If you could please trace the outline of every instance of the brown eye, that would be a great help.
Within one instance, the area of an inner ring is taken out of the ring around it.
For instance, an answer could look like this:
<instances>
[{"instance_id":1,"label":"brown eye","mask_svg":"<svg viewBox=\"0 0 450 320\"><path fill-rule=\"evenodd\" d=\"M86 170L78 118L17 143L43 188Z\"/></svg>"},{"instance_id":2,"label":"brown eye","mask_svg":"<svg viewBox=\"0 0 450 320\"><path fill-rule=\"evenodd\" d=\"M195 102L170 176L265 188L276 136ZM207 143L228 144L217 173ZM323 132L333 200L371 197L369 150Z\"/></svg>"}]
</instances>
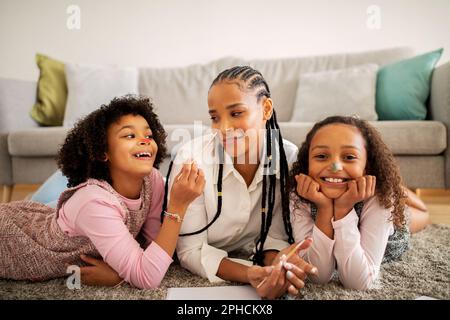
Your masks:
<instances>
[{"instance_id":1,"label":"brown eye","mask_svg":"<svg viewBox=\"0 0 450 320\"><path fill-rule=\"evenodd\" d=\"M325 159L328 157L326 155L322 154L317 154L319 155L315 155L314 158L321 160Z\"/></svg>"}]
</instances>

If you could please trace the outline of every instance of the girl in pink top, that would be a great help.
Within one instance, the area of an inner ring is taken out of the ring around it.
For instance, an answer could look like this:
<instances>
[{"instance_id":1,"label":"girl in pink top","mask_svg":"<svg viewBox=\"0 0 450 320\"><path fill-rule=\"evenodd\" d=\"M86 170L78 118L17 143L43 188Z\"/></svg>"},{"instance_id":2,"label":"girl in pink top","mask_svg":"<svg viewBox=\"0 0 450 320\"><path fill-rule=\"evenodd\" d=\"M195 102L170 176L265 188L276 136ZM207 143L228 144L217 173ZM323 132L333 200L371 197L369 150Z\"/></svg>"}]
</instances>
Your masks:
<instances>
[{"instance_id":1,"label":"girl in pink top","mask_svg":"<svg viewBox=\"0 0 450 320\"><path fill-rule=\"evenodd\" d=\"M414 226L414 231L421 230L428 222L428 213L412 206L408 208L405 204L417 202L417 198L412 198L402 186L400 174L393 155L383 142L380 135L368 122L352 117L343 117L335 116L326 119L316 124L308 134L299 152L298 157L291 170L289 188L292 225L295 241L311 236L314 244L304 253L304 258L318 268L318 274L309 277L315 282L324 283L329 282L336 269L342 284L347 288L362 290L370 288L378 276L381 263L397 259L408 249L409 226Z\"/></svg>"},{"instance_id":2,"label":"girl in pink top","mask_svg":"<svg viewBox=\"0 0 450 320\"><path fill-rule=\"evenodd\" d=\"M45 280L66 275L66 265L76 265L91 261L86 255L101 258L116 271L113 278L100 279L103 285L114 285L123 280L139 288L153 288L158 286L171 263L181 225L187 206L202 193L205 181L203 172L193 164L186 164L172 188L165 219L161 222L161 213L164 194L164 182L157 168L166 153L165 140L166 134L155 113L149 99L129 96L113 100L79 121L69 133L58 155L58 165L68 179L70 188L62 193L56 210L44 205L30 201L14 202L0 205L0 278L38 280ZM84 283L96 284L89 281L89 267L85 267L82 275Z\"/></svg>"}]
</instances>

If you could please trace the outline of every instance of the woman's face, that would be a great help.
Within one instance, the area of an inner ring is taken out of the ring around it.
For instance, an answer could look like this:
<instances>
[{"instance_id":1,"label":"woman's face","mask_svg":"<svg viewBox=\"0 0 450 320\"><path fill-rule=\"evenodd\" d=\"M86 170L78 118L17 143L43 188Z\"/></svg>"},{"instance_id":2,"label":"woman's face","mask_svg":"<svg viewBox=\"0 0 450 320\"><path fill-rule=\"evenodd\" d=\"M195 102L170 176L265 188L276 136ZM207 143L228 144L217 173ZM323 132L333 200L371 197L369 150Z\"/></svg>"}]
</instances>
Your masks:
<instances>
[{"instance_id":1,"label":"woman's face","mask_svg":"<svg viewBox=\"0 0 450 320\"><path fill-rule=\"evenodd\" d=\"M308 175L320 184L320 190L329 198L334 199L340 197L347 189L348 180L353 180L364 175L367 159L365 141L359 130L355 127L343 124L331 124L323 127L318 130L312 139L309 151L309 170Z\"/></svg>"},{"instance_id":2,"label":"woman's face","mask_svg":"<svg viewBox=\"0 0 450 320\"><path fill-rule=\"evenodd\" d=\"M236 160L236 158L247 163L249 159L245 160L245 156L250 156L258 155L261 136L264 132L266 122L270 117L272 113L272 99L263 97L257 102L256 90L246 92L240 89L236 82L227 82L223 81L215 85L209 90L208 97L208 103L212 130L220 132L220 140L229 155Z\"/></svg>"},{"instance_id":3,"label":"woman's face","mask_svg":"<svg viewBox=\"0 0 450 320\"><path fill-rule=\"evenodd\" d=\"M121 117L118 121L110 125L107 131L108 145L108 149L106 156L112 179L120 177L131 177L141 178L149 174L152 170L158 149L156 142L152 139L152 132L146 120L141 115L126 115Z\"/></svg>"}]
</instances>

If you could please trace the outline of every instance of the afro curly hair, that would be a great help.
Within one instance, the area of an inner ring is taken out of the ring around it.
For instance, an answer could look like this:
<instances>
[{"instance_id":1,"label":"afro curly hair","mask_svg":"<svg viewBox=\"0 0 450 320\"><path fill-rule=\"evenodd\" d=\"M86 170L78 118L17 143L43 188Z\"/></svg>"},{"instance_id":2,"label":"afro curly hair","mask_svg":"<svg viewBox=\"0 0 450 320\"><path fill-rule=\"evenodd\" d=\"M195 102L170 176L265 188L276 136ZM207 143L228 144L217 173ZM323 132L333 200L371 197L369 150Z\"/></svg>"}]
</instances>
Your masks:
<instances>
[{"instance_id":1,"label":"afro curly hair","mask_svg":"<svg viewBox=\"0 0 450 320\"><path fill-rule=\"evenodd\" d=\"M110 125L120 120L121 117L128 115L140 115L148 122L158 149L153 167L159 168L159 165L166 156L167 151L166 144L166 139L167 135L157 116L153 111L153 105L149 98L135 95L124 95L126 96L114 98L108 105L103 105L98 109L81 119L75 124L74 128L69 131L64 143L60 149L57 156L57 163L62 172L68 179L68 187L72 187L84 182L91 178L108 181L112 185L112 179L107 164L103 159L108 149L107 140L107 131Z\"/></svg>"},{"instance_id":2,"label":"afro curly hair","mask_svg":"<svg viewBox=\"0 0 450 320\"><path fill-rule=\"evenodd\" d=\"M355 117L335 116L331 116L315 124L308 133L305 141L300 148L297 159L292 166L287 187L287 191L294 203L294 205L298 207L300 201L306 202L304 198L299 197L296 191L297 184L294 176L301 173L307 175L309 170L309 151L312 140L318 130L327 125L336 124L342 124L351 126L357 128L362 135L366 143L367 157L366 170L366 174L376 176L376 195L383 206L388 209L392 207L392 220L397 227L400 227L406 223L405 208L406 195L402 186L402 181L396 161L391 151L383 141L378 131L366 121Z\"/></svg>"}]
</instances>

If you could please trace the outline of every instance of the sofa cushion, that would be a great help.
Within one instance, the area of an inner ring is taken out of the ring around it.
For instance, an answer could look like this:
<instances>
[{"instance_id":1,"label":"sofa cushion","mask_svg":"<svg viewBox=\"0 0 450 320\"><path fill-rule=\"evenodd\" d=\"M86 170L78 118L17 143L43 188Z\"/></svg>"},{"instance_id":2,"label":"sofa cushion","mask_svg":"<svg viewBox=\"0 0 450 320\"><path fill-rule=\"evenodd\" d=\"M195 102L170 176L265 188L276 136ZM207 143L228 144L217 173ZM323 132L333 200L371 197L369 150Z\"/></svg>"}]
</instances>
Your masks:
<instances>
[{"instance_id":1,"label":"sofa cushion","mask_svg":"<svg viewBox=\"0 0 450 320\"><path fill-rule=\"evenodd\" d=\"M66 64L66 78L69 93L68 94L67 104L64 117L64 127L71 127L81 118L92 112L104 104L108 104L113 98L127 94L138 94L138 68L121 68L103 65Z\"/></svg>"},{"instance_id":2,"label":"sofa cushion","mask_svg":"<svg viewBox=\"0 0 450 320\"><path fill-rule=\"evenodd\" d=\"M443 49L439 49L416 57L385 66L379 70L377 85L377 103L376 107L380 120L425 120L427 113L426 102L430 93L430 89L431 75L437 62L442 54Z\"/></svg>"},{"instance_id":3,"label":"sofa cushion","mask_svg":"<svg viewBox=\"0 0 450 320\"><path fill-rule=\"evenodd\" d=\"M435 155L440 154L447 148L447 139L446 128L441 122L435 121L374 121L370 122L381 134L385 142L395 155ZM288 140L299 146L303 143L309 130L313 127L314 123L298 122L285 122L279 124L283 137Z\"/></svg>"},{"instance_id":4,"label":"sofa cushion","mask_svg":"<svg viewBox=\"0 0 450 320\"><path fill-rule=\"evenodd\" d=\"M397 48L356 53L340 54L294 58L261 59L247 60L232 58L226 58L214 61L204 65L195 65L177 68L139 68L139 93L150 96L154 101L157 113L164 124L189 124L196 120L200 120L208 126L210 121L207 109L207 95L209 87L214 78L225 69L237 65L249 65L261 72L267 81L272 94L279 121L289 121L292 116L298 82L300 74L329 70L344 69L349 67L363 64L372 63L382 66L391 63L413 56L413 51L410 47Z\"/></svg>"},{"instance_id":5,"label":"sofa cushion","mask_svg":"<svg viewBox=\"0 0 450 320\"><path fill-rule=\"evenodd\" d=\"M38 123L41 125L50 126L59 126L62 124L64 115L67 97L67 88L65 76L64 64L61 62L41 54L36 54L36 62L40 72L38 83L36 102L30 112L30 116Z\"/></svg>"},{"instance_id":6,"label":"sofa cushion","mask_svg":"<svg viewBox=\"0 0 450 320\"><path fill-rule=\"evenodd\" d=\"M208 91L211 84L215 77L222 71L230 67L237 65L245 64L244 60L230 57L214 61L204 65L193 65L185 67L175 68L140 68L139 73L139 93L148 96L153 100L155 107L155 111L163 124L191 124L196 120L201 120L204 124L209 125L210 119L208 112L207 97Z\"/></svg>"},{"instance_id":7,"label":"sofa cushion","mask_svg":"<svg viewBox=\"0 0 450 320\"><path fill-rule=\"evenodd\" d=\"M32 129L25 129L11 132L8 137L8 148L10 155L14 156L29 157L36 157L55 156L57 153L60 147L64 142L67 133L70 128L60 127L44 127Z\"/></svg>"},{"instance_id":8,"label":"sofa cushion","mask_svg":"<svg viewBox=\"0 0 450 320\"><path fill-rule=\"evenodd\" d=\"M11 132L8 137L8 151L12 156L27 157L38 157L55 156L63 143L70 128L62 127L42 127L40 128L23 130ZM193 138L204 133L208 128L199 124L173 125L164 125L167 135L166 143L169 151L175 150L181 145Z\"/></svg>"},{"instance_id":9,"label":"sofa cushion","mask_svg":"<svg viewBox=\"0 0 450 320\"><path fill-rule=\"evenodd\" d=\"M310 73L305 73L300 75L293 115L291 121L298 122L313 122L320 121L326 117L335 115L348 116L356 115L365 120L377 120L377 115L375 109L375 94L378 66L374 64L367 64L344 69L325 71Z\"/></svg>"}]
</instances>

